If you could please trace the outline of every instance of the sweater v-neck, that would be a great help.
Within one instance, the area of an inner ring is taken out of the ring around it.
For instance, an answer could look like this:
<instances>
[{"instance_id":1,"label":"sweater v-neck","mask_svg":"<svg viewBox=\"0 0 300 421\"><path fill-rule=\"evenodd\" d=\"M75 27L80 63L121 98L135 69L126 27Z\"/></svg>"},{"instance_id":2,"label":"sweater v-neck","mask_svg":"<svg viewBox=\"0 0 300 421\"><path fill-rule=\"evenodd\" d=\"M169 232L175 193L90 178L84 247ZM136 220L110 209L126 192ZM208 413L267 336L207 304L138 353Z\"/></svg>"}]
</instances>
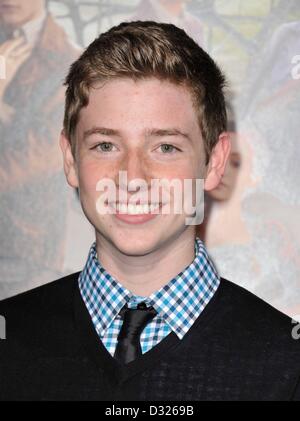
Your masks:
<instances>
[{"instance_id":1,"label":"sweater v-neck","mask_svg":"<svg viewBox=\"0 0 300 421\"><path fill-rule=\"evenodd\" d=\"M189 330L181 340L178 337L173 331L169 334L150 350L128 364L121 364L110 354L103 344L96 331L89 313L83 300L77 282L75 287L73 304L75 324L82 344L88 354L101 371L107 372L114 381L119 384L140 372L144 371L159 362L160 358L166 358L167 352L174 349L182 343L187 340L191 334L202 325L210 322L212 317L218 313L218 303L222 294L223 285L227 281L221 278L220 284L214 295Z\"/></svg>"}]
</instances>

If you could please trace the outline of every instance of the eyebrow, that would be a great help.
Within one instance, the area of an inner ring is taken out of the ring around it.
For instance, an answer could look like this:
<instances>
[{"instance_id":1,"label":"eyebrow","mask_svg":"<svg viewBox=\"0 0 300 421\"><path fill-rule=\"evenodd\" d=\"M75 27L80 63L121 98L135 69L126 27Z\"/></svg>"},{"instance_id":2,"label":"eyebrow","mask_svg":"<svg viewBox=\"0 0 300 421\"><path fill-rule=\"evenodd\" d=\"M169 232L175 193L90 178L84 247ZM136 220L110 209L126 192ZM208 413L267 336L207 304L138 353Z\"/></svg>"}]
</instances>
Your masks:
<instances>
[{"instance_id":1,"label":"eyebrow","mask_svg":"<svg viewBox=\"0 0 300 421\"><path fill-rule=\"evenodd\" d=\"M180 136L185 138L189 141L191 142L191 139L188 133L186 133L177 128L170 128L162 129L154 128L150 128L145 130L146 137L150 137L152 136L156 137L171 136ZM83 136L84 140L88 138L90 136L94 134L100 134L106 136L110 136L121 137L121 132L118 130L113 129L104 127L92 127L92 128L85 131Z\"/></svg>"}]
</instances>

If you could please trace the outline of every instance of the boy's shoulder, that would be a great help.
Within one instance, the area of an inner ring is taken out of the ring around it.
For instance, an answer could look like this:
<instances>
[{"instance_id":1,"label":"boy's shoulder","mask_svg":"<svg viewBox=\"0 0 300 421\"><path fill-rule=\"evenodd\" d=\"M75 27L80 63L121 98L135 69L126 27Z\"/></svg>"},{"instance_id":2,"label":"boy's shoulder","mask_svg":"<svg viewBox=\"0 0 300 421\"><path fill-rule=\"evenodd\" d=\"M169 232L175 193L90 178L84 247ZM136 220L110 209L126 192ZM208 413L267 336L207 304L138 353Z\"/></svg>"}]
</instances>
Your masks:
<instances>
[{"instance_id":1,"label":"boy's shoulder","mask_svg":"<svg viewBox=\"0 0 300 421\"><path fill-rule=\"evenodd\" d=\"M48 312L56 313L59 309L68 307L68 304L72 302L72 291L76 288L77 282L80 272L76 272L55 280L51 282L6 299L0 301L0 315L5 316L9 315L12 318L20 318L21 315L24 318L37 316L39 317Z\"/></svg>"},{"instance_id":2,"label":"boy's shoulder","mask_svg":"<svg viewBox=\"0 0 300 421\"><path fill-rule=\"evenodd\" d=\"M226 317L227 323L231 324L231 335L235 332L240 341L250 342L256 340L258 344L272 344L273 350L277 349L279 351L289 350L293 353L298 353L298 360L300 363L300 323L278 310L258 296L246 289L234 283L222 278L220 287L222 288L223 308L227 307Z\"/></svg>"},{"instance_id":3,"label":"boy's shoulder","mask_svg":"<svg viewBox=\"0 0 300 421\"><path fill-rule=\"evenodd\" d=\"M291 323L291 319L289 316L277 309L254 293L247 289L235 283L224 278L221 278L221 282L220 286L222 291L220 294L224 296L224 300L230 302L230 306L233 311L238 313L242 319L240 320L252 324L256 321L259 322L261 318L266 322L274 322L278 327L287 323Z\"/></svg>"},{"instance_id":4,"label":"boy's shoulder","mask_svg":"<svg viewBox=\"0 0 300 421\"><path fill-rule=\"evenodd\" d=\"M62 352L67 352L72 345L74 337L74 294L78 284L77 280L80 272L77 272L43 285L28 291L6 299L0 302L0 315L2 319L2 331L4 327L4 337L0 342L0 368L3 363L10 367L18 361L30 361L43 355L54 354L59 349L66 350Z\"/></svg>"}]
</instances>

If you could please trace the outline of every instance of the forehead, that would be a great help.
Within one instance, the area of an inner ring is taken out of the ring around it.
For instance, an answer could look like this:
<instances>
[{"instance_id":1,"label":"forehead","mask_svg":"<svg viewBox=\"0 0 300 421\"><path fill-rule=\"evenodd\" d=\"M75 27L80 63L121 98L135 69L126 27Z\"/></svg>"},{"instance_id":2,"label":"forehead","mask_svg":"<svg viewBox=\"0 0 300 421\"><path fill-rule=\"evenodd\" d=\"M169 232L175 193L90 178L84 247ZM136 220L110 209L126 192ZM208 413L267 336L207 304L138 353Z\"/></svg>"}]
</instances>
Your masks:
<instances>
[{"instance_id":1,"label":"forehead","mask_svg":"<svg viewBox=\"0 0 300 421\"><path fill-rule=\"evenodd\" d=\"M185 86L177 85L169 81L152 78L137 80L126 78L121 78L108 81L104 83L99 83L90 90L88 106L82 109L80 113L79 126L85 126L98 123L115 124L125 126L138 127L139 125L164 124L180 126L191 129L196 129L198 119L196 111L194 107L190 90Z\"/></svg>"}]
</instances>

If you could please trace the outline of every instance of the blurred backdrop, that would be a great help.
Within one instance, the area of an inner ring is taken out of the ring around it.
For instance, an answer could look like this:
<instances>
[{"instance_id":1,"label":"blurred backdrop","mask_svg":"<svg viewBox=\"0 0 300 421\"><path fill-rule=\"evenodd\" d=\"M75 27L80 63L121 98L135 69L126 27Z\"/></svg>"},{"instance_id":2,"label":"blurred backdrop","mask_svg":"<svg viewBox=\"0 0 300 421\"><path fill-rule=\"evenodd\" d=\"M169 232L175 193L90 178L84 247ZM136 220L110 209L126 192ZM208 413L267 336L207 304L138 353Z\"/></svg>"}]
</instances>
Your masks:
<instances>
[{"instance_id":1,"label":"blurred backdrop","mask_svg":"<svg viewBox=\"0 0 300 421\"><path fill-rule=\"evenodd\" d=\"M293 316L300 313L300 150L299 146L300 124L299 111L300 91L300 4L298 0L124 0L48 0L0 0L0 278L0 299L10 296L82 269L90 246L94 239L94 232L82 213L76 194L65 182L58 140L62 123L64 94L63 81L70 65L87 45L100 33L125 20L153 20L173 23L187 31L218 63L225 72L230 83L227 90L229 125L233 147L222 184L206 197L206 220L197 232L204 241L221 275L257 294L277 308Z\"/></svg>"}]
</instances>

